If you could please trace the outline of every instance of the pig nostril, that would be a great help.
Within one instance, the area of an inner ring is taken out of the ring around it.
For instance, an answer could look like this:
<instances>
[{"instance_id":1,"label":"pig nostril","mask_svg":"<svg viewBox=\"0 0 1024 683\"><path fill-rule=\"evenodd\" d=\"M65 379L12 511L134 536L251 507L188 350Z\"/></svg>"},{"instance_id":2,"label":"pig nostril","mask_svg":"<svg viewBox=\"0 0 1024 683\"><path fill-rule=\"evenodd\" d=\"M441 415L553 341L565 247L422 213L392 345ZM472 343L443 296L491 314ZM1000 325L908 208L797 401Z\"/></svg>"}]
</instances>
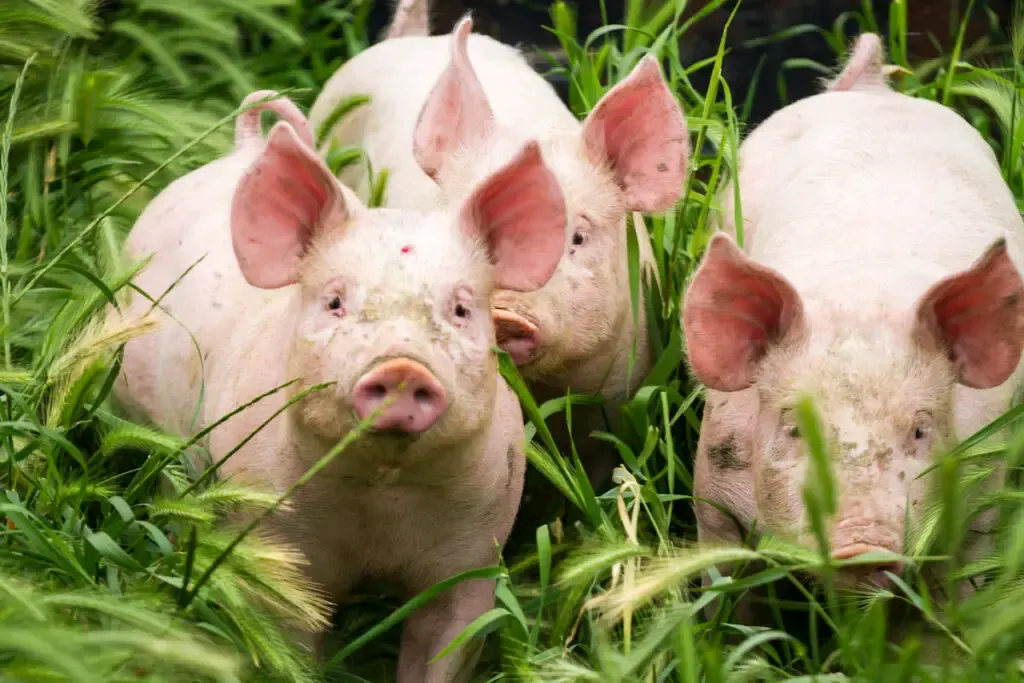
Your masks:
<instances>
[{"instance_id":1,"label":"pig nostril","mask_svg":"<svg viewBox=\"0 0 1024 683\"><path fill-rule=\"evenodd\" d=\"M353 408L361 420L380 410L373 427L376 431L419 433L429 429L444 412L447 406L447 398L443 389L431 373L423 366L407 359L394 359L382 363L371 370L359 380L354 390Z\"/></svg>"}]
</instances>

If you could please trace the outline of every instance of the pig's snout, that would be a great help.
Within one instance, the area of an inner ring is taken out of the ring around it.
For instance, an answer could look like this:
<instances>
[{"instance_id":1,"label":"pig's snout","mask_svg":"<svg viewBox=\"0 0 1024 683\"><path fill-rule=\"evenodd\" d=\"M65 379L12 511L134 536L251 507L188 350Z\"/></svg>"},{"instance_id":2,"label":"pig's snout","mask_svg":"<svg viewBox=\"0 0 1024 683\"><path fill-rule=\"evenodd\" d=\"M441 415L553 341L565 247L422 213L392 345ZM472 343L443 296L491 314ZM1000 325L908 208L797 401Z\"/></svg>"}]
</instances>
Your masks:
<instances>
[{"instance_id":1,"label":"pig's snout","mask_svg":"<svg viewBox=\"0 0 1024 683\"><path fill-rule=\"evenodd\" d=\"M535 357L538 345L539 335L537 326L522 316L505 309L494 308L491 315L495 325L497 345L508 353L516 365L522 365L528 363Z\"/></svg>"},{"instance_id":2,"label":"pig's snout","mask_svg":"<svg viewBox=\"0 0 1024 683\"><path fill-rule=\"evenodd\" d=\"M904 567L904 563L898 560L881 560L869 564L851 565L843 567L840 571L840 583L852 586L871 586L881 588L889 588L891 581L885 572L890 572L897 576L902 574ZM833 559L840 560L853 559L872 552L892 552L889 548L866 544L855 544L837 548L833 553Z\"/></svg>"},{"instance_id":3,"label":"pig's snout","mask_svg":"<svg viewBox=\"0 0 1024 683\"><path fill-rule=\"evenodd\" d=\"M360 420L366 419L385 403L389 403L375 418L372 428L377 431L403 432L413 434L425 431L434 425L447 408L448 402L446 392L440 383L426 367L412 360L402 358L387 361L370 370L357 381L353 389L353 407Z\"/></svg>"}]
</instances>

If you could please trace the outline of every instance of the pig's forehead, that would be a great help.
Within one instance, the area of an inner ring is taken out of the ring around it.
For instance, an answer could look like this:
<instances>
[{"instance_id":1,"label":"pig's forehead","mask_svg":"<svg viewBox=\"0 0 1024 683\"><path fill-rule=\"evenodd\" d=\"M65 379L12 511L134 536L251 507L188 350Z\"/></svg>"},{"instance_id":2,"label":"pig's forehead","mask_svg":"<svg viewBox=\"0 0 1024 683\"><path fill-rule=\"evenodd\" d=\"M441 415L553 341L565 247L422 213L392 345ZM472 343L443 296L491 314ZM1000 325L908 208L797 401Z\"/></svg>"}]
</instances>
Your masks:
<instances>
[{"instance_id":1,"label":"pig's forehead","mask_svg":"<svg viewBox=\"0 0 1024 683\"><path fill-rule=\"evenodd\" d=\"M570 216L586 215L593 224L618 224L625 214L621 193L612 176L610 169L594 165L586 158L579 135L553 131L550 135L537 138L545 164L559 182ZM471 170L463 176L481 181L510 162L522 149L529 137L521 132L510 129L500 129L482 148L467 150L465 160ZM475 186L465 185L453 194L453 198L465 199Z\"/></svg>"},{"instance_id":2,"label":"pig's forehead","mask_svg":"<svg viewBox=\"0 0 1024 683\"><path fill-rule=\"evenodd\" d=\"M563 192L569 213L574 216L585 215L593 223L599 225L617 225L624 218L626 210L621 191L615 182L610 169L596 165L588 160L578 136L561 135L546 140L543 149L546 161L559 182Z\"/></svg>"},{"instance_id":3,"label":"pig's forehead","mask_svg":"<svg viewBox=\"0 0 1024 683\"><path fill-rule=\"evenodd\" d=\"M810 335L800 347L785 351L773 360L760 385L772 388L767 391L775 401L790 403L803 393L808 393L820 402L821 409L834 416L844 413L868 419L886 419L922 409L934 410L944 402L951 388L952 379L944 359L924 351L914 344L905 329L878 321L873 327L849 321L843 326L825 325L812 322Z\"/></svg>"},{"instance_id":4,"label":"pig's forehead","mask_svg":"<svg viewBox=\"0 0 1024 683\"><path fill-rule=\"evenodd\" d=\"M458 230L454 215L449 212L417 212L388 209L368 211L317 244L319 270L356 277L367 283L386 280L398 286L402 282L447 285L462 281L473 287L484 286L489 267L480 247ZM321 272L320 276L328 279L333 275L329 272Z\"/></svg>"}]
</instances>

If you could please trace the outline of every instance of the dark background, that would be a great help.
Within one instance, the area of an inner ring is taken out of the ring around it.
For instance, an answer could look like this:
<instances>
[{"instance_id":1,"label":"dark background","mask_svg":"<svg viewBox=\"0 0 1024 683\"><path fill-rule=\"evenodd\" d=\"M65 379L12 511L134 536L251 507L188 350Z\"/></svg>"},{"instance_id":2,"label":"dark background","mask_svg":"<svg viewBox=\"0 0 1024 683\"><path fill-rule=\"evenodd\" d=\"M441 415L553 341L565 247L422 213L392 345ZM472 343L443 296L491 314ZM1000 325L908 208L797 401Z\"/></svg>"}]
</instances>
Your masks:
<instances>
[{"instance_id":1,"label":"dark background","mask_svg":"<svg viewBox=\"0 0 1024 683\"><path fill-rule=\"evenodd\" d=\"M723 64L723 75L732 89L734 102L743 102L756 73L759 73L747 125L754 125L785 104L816 92L819 73L808 68L783 70L784 61L796 58L809 59L831 67L837 59L821 35L806 33L768 44L749 45L748 41L765 38L790 27L807 24L831 28L843 12L862 10L865 1L870 4L884 34L887 30L890 0L743 0L730 28L726 44L729 50ZM466 11L474 12L474 30L523 48L539 72L548 71L548 62L533 49L538 46L550 52L557 48L557 40L543 27L550 24L550 3L533 0L432 0L432 33L447 34ZM969 0L908 0L909 50L916 60L932 58L950 50ZM695 25L681 40L679 47L682 62L687 65L714 55L733 4L729 2ZM992 33L991 16L995 16L1002 34L1008 36L1013 0L975 0L966 37L968 43ZM577 13L578 35L582 37L603 25L599 0L568 1ZM375 0L369 17L370 38L379 38L389 22L394 0ZM623 21L623 1L605 0L610 24ZM107 0L100 8L100 20L115 18L122 6L121 0ZM562 76L545 75L567 101L567 82ZM703 69L692 78L697 89L705 92L710 69ZM691 0L683 18L689 17L706 4L703 0ZM851 40L858 28L852 21L843 26ZM785 98L781 97L777 83L781 71L785 84ZM662 4L656 0L647 0L648 10ZM338 55L323 55L328 61L342 56Z\"/></svg>"},{"instance_id":2,"label":"dark background","mask_svg":"<svg viewBox=\"0 0 1024 683\"><path fill-rule=\"evenodd\" d=\"M810 59L833 66L836 56L819 34L805 34L767 45L748 47L743 44L803 23L830 28L842 13L863 8L862 0L743 0L731 25L726 43L730 50L723 65L723 76L733 90L734 101L742 101L758 65L763 62L748 125L757 123L782 106L775 80L785 60L795 58ZM448 33L465 11L474 12L474 30L528 49L535 45L550 50L558 46L552 34L542 27L550 24L549 3L530 0L435 0L432 6L432 33ZM968 0L909 0L908 23L912 32L907 49L920 60L940 55L929 37L931 33L948 54ZM684 65L715 55L722 30L735 4L729 3L696 24L679 45ZM1012 0L975 0L967 36L968 42L991 32L987 12L994 12L999 18L1004 33L1009 31ZM804 69L786 73L786 92L790 101L815 93L818 73ZM599 0L570 2L577 10L579 36L584 36L603 25ZM379 1L371 13L371 33L376 36L387 26L392 5ZM869 0L883 33L887 30L890 0ZM605 0L610 24L623 21L623 2ZM694 76L695 87L704 92L708 78L707 69ZM566 80L549 76L564 100L568 97ZM691 0L683 17L693 15L706 2ZM848 21L846 28L851 39L856 31L854 24ZM538 58L535 63L543 70L544 59ZM649 1L650 8L661 4Z\"/></svg>"}]
</instances>

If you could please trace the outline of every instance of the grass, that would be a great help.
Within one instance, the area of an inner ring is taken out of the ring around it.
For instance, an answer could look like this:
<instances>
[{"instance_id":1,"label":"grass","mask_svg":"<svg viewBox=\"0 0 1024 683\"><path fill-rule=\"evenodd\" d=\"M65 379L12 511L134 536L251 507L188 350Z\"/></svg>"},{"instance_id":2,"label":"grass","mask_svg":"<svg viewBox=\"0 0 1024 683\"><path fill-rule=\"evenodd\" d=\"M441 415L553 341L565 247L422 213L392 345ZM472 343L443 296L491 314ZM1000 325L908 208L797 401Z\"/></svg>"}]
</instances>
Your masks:
<instances>
[{"instance_id":1,"label":"grass","mask_svg":"<svg viewBox=\"0 0 1024 683\"><path fill-rule=\"evenodd\" d=\"M203 474L201 438L181 439L124 420L108 398L124 342L147 329L146 319L118 329L101 327L95 315L131 284L118 247L146 202L175 178L227 151L233 112L245 94L260 87L277 87L308 108L318 88L344 59L367 46L370 2L293 0L183 2L130 0L101 16L88 0L0 0L0 107L4 112L0 217L0 290L3 338L0 395L0 681L377 681L391 678L401 617L446 587L436 586L406 605L366 596L336 623L337 650L325 672L290 644L289 628L326 619L324 602L301 578L302 559L284 543L261 540L223 521L231 511L266 511L287 501ZM683 201L666 215L648 218L660 284L639 280L634 243L631 292L645 291L658 364L629 403L615 431L601 435L622 458L613 489L593 492L572 454L557 453L543 420L573 405L563 398L537 406L505 358L502 370L521 396L527 416L531 486L546 479L563 493L569 514L540 526L506 549L502 565L472 574L498 577L497 606L463 635L490 637L477 680L595 681L1020 681L1024 620L1024 511L1017 481L1024 436L1007 428L1024 412L1020 407L936 461L941 483L931 517L912 547L920 563L941 562L952 579L987 574L989 581L970 599L936 600L946 586L898 576L895 590L849 596L830 589L828 555L766 539L754 548L703 549L693 546L692 459L700 426L701 391L685 373L678 316L684 286L709 237L717 209L713 193L731 176L751 97L720 79L726 37L714 59L681 65L677 50L708 13L735 5L717 0L682 22L683 0L651 9L627 0L626 23L578 37L571 10L560 2L551 6L551 29L568 56L571 108L581 116L649 49L665 57L666 72L688 115L696 152ZM946 103L961 112L991 143L1020 206L1024 206L1024 21L1003 48L988 40L969 46L958 33L951 56L914 64L907 57L907 4L896 2L886 23L891 60L909 71L894 82L905 93ZM977 560L961 556L966 520L992 506L1002 511L995 555ZM829 458L817 447L804 499L818 527L834 509ZM794 26L766 41L806 32L819 32L840 57L847 45L845 34L880 26L866 5L833 27ZM734 618L737 597L757 589L773 596L774 628L748 628ZM930 627L926 638L886 645L887 614L900 610ZM835 65L793 61L772 85L828 73ZM994 492L967 496L987 467L1006 464L1005 482ZM797 578L806 571L825 572L825 590L809 591ZM712 569L725 561L749 568L729 579ZM801 412L805 433L814 434L815 412L809 404ZM705 93L690 84L698 70L711 75ZM701 569L716 578L710 590L699 589ZM359 151L333 150L335 167Z\"/></svg>"}]
</instances>

